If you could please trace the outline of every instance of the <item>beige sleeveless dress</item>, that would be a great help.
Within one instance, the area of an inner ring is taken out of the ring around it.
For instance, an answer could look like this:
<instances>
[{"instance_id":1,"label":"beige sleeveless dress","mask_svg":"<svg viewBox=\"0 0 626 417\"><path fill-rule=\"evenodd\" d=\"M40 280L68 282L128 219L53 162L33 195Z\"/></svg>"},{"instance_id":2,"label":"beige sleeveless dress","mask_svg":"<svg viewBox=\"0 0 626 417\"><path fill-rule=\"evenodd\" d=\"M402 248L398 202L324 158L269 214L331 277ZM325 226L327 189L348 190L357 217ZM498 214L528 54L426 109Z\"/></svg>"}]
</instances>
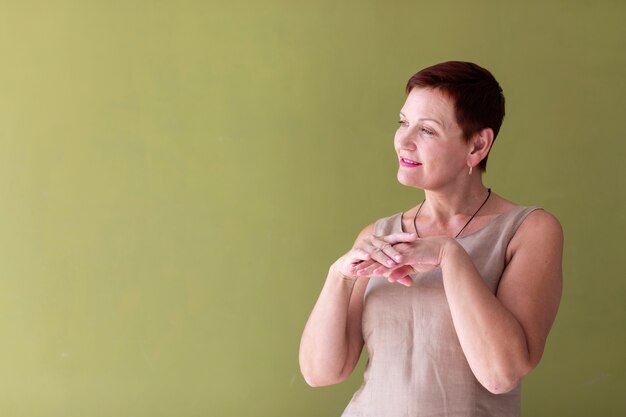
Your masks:
<instances>
[{"instance_id":1,"label":"beige sleeveless dress","mask_svg":"<svg viewBox=\"0 0 626 417\"><path fill-rule=\"evenodd\" d=\"M441 270L438 268L429 272L413 275L413 286L406 287L379 277L371 278L365 293L362 326L363 335L369 358L362 385L345 410L342 417L517 417L520 413L520 385L509 393L496 395L489 392L476 380L462 350L454 328L442 281ZM538 208L518 206L498 216L482 229L457 239L470 255L475 265L491 291L496 293L499 281L504 269L507 245L526 216ZM375 235L384 235L402 231L401 219L402 213L378 220L375 225Z\"/></svg>"}]
</instances>

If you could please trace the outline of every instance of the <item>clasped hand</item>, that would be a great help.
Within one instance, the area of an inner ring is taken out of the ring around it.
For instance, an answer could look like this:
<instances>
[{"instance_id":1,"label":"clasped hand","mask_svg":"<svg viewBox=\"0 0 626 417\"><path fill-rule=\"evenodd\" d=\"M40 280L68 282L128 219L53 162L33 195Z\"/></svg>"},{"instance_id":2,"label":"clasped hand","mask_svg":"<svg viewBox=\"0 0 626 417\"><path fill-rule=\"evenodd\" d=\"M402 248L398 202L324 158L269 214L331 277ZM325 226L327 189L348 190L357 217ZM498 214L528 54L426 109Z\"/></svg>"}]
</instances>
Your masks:
<instances>
[{"instance_id":1,"label":"clasped hand","mask_svg":"<svg viewBox=\"0 0 626 417\"><path fill-rule=\"evenodd\" d=\"M339 272L345 276L349 276L357 279L361 277L382 276L387 277L390 282L396 282L409 287L413 282L410 275L416 272L425 272L439 266L441 262L445 245L450 238L439 237L418 238L415 233L396 233L384 236L378 236L370 235L358 241L351 250L338 260Z\"/></svg>"}]
</instances>

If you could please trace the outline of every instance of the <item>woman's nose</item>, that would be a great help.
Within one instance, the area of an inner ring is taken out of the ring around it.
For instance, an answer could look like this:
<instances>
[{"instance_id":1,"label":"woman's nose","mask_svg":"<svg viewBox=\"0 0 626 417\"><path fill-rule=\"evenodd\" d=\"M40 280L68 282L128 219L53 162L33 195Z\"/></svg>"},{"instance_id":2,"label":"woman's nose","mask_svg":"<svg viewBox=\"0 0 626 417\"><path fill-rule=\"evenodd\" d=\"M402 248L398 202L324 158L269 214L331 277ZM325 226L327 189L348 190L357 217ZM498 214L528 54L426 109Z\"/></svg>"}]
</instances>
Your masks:
<instances>
[{"instance_id":1,"label":"woman's nose","mask_svg":"<svg viewBox=\"0 0 626 417\"><path fill-rule=\"evenodd\" d=\"M410 131L409 128L401 131L400 130L396 132L396 142L398 147L403 149L414 150L416 146Z\"/></svg>"}]
</instances>

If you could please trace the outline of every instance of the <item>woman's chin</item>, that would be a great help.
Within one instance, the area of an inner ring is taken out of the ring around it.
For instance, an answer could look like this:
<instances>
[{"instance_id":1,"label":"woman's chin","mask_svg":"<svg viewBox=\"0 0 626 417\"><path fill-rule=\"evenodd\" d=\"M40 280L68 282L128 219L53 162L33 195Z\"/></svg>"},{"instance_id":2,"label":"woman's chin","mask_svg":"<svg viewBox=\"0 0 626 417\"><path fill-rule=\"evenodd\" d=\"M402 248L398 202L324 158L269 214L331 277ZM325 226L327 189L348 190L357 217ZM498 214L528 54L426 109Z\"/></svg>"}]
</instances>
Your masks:
<instances>
[{"instance_id":1,"label":"woman's chin","mask_svg":"<svg viewBox=\"0 0 626 417\"><path fill-rule=\"evenodd\" d=\"M400 172L398 172L397 177L398 182L402 185L410 187L414 187L421 188L418 183L418 182L415 178L408 176L404 173Z\"/></svg>"}]
</instances>

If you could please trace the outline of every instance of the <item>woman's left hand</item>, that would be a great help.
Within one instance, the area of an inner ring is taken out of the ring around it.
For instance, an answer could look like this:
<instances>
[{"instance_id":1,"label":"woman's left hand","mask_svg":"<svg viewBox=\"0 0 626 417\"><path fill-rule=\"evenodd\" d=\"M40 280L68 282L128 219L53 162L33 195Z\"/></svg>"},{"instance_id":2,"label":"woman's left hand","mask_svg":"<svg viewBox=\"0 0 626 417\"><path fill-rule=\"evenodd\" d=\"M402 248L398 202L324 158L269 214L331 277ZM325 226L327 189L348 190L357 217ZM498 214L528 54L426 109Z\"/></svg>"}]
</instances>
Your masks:
<instances>
[{"instance_id":1,"label":"woman's left hand","mask_svg":"<svg viewBox=\"0 0 626 417\"><path fill-rule=\"evenodd\" d=\"M412 279L409 275L419 272L426 272L440 266L442 260L445 255L445 249L452 239L445 237L429 237L427 238L419 238L412 242L408 242L398 243L393 245L394 249L401 254L403 261L394 267L390 268L372 260L359 264L355 274L362 276L382 276L387 277L390 282L396 282L409 287L412 283Z\"/></svg>"}]
</instances>

